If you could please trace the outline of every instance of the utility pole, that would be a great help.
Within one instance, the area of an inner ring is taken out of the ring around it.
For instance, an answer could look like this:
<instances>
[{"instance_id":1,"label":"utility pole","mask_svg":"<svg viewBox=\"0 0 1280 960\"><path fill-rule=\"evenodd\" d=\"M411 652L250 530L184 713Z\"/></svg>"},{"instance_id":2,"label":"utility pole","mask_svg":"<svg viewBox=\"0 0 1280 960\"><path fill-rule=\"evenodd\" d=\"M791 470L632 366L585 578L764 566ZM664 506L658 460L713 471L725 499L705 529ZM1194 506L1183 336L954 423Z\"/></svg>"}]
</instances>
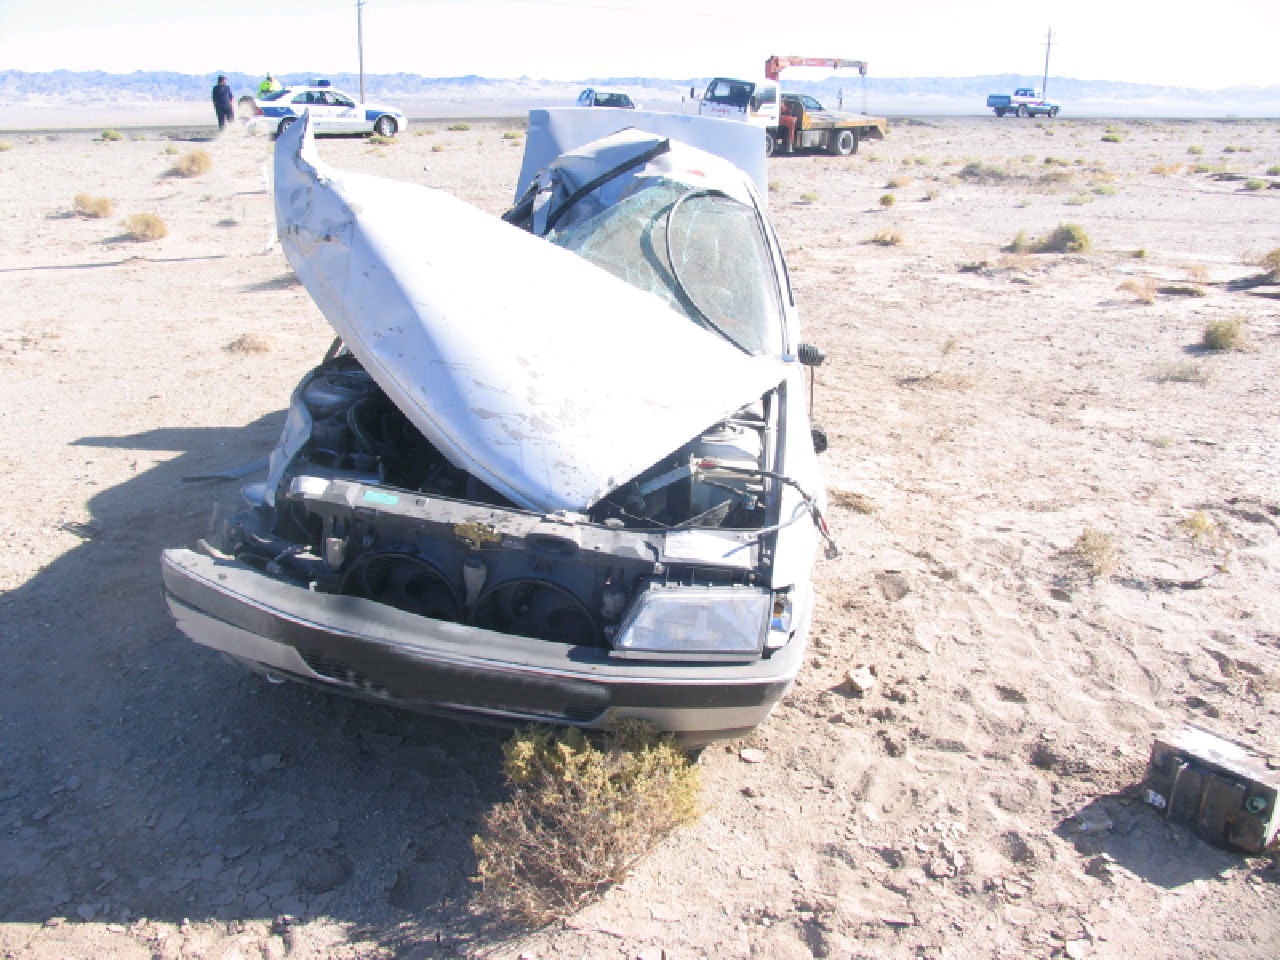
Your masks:
<instances>
[{"instance_id":1,"label":"utility pole","mask_svg":"<svg viewBox=\"0 0 1280 960\"><path fill-rule=\"evenodd\" d=\"M365 102L365 6L366 0L356 0L356 44L360 53L360 102ZM1046 71L1049 63L1046 59Z\"/></svg>"},{"instance_id":2,"label":"utility pole","mask_svg":"<svg viewBox=\"0 0 1280 960\"><path fill-rule=\"evenodd\" d=\"M1047 99L1047 80L1049 69L1049 60L1052 41L1052 28L1048 29L1046 44L1046 54L1044 76L1041 91L1041 96Z\"/></svg>"}]
</instances>

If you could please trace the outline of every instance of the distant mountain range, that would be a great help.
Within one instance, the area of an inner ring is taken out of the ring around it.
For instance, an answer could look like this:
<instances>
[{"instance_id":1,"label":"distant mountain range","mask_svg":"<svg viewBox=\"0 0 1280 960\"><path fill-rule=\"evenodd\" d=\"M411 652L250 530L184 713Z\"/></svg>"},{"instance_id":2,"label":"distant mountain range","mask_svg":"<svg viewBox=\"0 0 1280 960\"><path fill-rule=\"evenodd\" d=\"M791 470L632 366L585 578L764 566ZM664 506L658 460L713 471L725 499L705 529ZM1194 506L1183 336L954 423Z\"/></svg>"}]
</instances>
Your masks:
<instances>
[{"instance_id":1,"label":"distant mountain range","mask_svg":"<svg viewBox=\"0 0 1280 960\"><path fill-rule=\"evenodd\" d=\"M1049 77L1049 94L1070 113L1104 115L1110 110L1118 114L1280 116L1280 85L1227 87L1219 90ZM589 85L623 88L639 94L647 103L679 102L691 87L701 90L709 78L663 79L640 77L587 78L577 82L471 76L438 78L401 73L364 75L367 98L423 100L440 99L568 100L579 88ZM786 81L787 88L834 101L841 96L847 109L863 109L864 99L871 112L984 113L986 94L1039 83L1039 78L1008 73L965 77L865 78L835 75L820 82ZM87 71L30 72L0 70L0 102L60 97L75 101L122 99L180 102L207 100L216 74L194 75L161 71L138 71L127 74ZM255 90L261 76L231 72L227 78L238 95ZM354 93L359 91L359 76L347 72L327 75L334 86ZM278 76L284 82L306 82L315 74L287 74Z\"/></svg>"}]
</instances>

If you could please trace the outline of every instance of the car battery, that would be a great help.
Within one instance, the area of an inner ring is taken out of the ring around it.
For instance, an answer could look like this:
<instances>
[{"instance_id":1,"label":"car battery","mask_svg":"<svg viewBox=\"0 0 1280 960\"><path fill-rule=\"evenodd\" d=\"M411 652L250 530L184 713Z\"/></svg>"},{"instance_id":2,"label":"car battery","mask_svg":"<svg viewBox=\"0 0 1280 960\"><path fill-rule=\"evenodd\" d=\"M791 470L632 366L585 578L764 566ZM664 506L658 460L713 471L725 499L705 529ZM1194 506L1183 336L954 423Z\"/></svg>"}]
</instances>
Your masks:
<instances>
[{"instance_id":1,"label":"car battery","mask_svg":"<svg viewBox=\"0 0 1280 960\"><path fill-rule=\"evenodd\" d=\"M1196 726L1189 725L1160 735L1155 739L1145 781L1144 800L1163 812L1165 819L1191 823L1202 837L1211 842L1230 845L1257 854L1275 846L1280 825L1277 797L1280 792L1280 763L1268 759L1244 745Z\"/></svg>"}]
</instances>

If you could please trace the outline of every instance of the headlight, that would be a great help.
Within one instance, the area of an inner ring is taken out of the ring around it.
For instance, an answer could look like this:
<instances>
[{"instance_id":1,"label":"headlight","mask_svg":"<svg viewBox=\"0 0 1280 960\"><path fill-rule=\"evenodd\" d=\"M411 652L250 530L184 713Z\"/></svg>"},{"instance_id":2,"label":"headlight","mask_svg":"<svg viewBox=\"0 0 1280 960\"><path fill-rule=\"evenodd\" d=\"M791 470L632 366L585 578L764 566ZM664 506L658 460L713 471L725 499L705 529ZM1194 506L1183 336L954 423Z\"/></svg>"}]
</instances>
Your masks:
<instances>
[{"instance_id":1,"label":"headlight","mask_svg":"<svg viewBox=\"0 0 1280 960\"><path fill-rule=\"evenodd\" d=\"M754 588L708 587L704 588L655 588L641 595L622 624L613 645L616 656L637 659L756 659L760 657L770 620L772 597L770 591Z\"/></svg>"}]
</instances>

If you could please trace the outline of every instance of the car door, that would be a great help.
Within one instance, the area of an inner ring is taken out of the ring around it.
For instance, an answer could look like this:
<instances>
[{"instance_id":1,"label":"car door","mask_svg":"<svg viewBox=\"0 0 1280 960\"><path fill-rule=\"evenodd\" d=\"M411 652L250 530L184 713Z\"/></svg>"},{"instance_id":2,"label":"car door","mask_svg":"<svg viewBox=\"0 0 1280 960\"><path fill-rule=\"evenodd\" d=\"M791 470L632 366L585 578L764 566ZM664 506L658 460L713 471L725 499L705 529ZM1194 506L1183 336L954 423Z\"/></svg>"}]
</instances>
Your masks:
<instances>
[{"instance_id":1,"label":"car door","mask_svg":"<svg viewBox=\"0 0 1280 960\"><path fill-rule=\"evenodd\" d=\"M301 91L292 98L291 104L295 112L300 115L305 111L310 113L312 120L312 129L317 133L329 133L334 132L332 110L326 102L324 91L314 90Z\"/></svg>"},{"instance_id":2,"label":"car door","mask_svg":"<svg viewBox=\"0 0 1280 960\"><path fill-rule=\"evenodd\" d=\"M327 106L331 112L330 117L334 126L333 131L348 133L367 132L372 129L372 122L366 118L366 112L362 105L357 105L353 99L342 93L332 90L324 92Z\"/></svg>"}]
</instances>

